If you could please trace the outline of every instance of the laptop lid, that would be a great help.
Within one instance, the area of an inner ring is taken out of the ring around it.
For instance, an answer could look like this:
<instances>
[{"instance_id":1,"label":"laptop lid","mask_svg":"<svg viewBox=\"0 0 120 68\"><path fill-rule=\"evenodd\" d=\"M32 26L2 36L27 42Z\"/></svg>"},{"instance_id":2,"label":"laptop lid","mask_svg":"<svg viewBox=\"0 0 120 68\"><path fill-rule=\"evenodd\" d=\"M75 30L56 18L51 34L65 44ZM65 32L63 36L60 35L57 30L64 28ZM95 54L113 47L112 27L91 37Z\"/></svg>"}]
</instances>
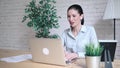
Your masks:
<instances>
[{"instance_id":1,"label":"laptop lid","mask_svg":"<svg viewBox=\"0 0 120 68\"><path fill-rule=\"evenodd\" d=\"M66 65L64 53L64 51L61 40L59 39L47 39L41 38L43 39L39 38L35 38L37 39L31 39L30 42L30 48L32 56L32 60L36 62L46 63L49 64L62 65Z\"/></svg>"}]
</instances>

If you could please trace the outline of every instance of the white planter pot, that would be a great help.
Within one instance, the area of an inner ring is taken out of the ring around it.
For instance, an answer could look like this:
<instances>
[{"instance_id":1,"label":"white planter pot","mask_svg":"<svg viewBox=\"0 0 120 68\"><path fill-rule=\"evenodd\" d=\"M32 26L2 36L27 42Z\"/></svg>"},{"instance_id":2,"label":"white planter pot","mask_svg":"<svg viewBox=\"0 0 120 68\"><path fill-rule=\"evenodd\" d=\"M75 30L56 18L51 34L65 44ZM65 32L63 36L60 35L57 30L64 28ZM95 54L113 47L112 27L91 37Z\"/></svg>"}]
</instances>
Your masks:
<instances>
[{"instance_id":1,"label":"white planter pot","mask_svg":"<svg viewBox=\"0 0 120 68\"><path fill-rule=\"evenodd\" d=\"M100 68L100 58L102 57L98 56L87 56L85 57L86 63L86 67L89 68Z\"/></svg>"}]
</instances>

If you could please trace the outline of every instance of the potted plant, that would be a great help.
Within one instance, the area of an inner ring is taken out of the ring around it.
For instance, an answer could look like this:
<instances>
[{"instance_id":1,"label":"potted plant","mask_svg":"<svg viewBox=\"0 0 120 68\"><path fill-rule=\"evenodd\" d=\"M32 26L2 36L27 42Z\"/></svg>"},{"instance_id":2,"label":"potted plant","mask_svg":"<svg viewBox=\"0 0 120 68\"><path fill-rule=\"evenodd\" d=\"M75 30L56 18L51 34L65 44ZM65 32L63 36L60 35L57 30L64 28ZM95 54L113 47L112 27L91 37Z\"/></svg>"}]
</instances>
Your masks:
<instances>
[{"instance_id":1,"label":"potted plant","mask_svg":"<svg viewBox=\"0 0 120 68\"><path fill-rule=\"evenodd\" d=\"M99 45L97 46L93 45L95 44L89 43L91 44L87 44L85 48L86 55L85 53L86 64L87 68L100 68L100 64L101 54L103 50L103 47Z\"/></svg>"},{"instance_id":2,"label":"potted plant","mask_svg":"<svg viewBox=\"0 0 120 68\"><path fill-rule=\"evenodd\" d=\"M56 11L54 4L57 2L54 0L39 0L39 2L35 1L37 0L33 0L30 2L29 3L26 7L25 10L25 14L26 14L23 18L22 22L26 22L28 27L32 28L35 32L36 36L35 34L35 37L40 38L58 38L58 35L53 34L53 35L50 34L50 30L54 28L58 28L59 26L58 20L59 16L57 16L57 9Z\"/></svg>"}]
</instances>

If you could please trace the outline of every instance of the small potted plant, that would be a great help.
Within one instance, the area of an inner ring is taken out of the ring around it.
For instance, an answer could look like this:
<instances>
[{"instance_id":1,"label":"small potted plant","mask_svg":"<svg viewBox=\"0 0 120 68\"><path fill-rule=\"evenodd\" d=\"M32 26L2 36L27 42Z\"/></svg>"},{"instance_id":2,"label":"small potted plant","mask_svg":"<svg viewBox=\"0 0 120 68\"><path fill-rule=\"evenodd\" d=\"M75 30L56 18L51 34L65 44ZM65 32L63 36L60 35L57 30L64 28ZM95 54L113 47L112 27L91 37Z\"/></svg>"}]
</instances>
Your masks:
<instances>
[{"instance_id":1,"label":"small potted plant","mask_svg":"<svg viewBox=\"0 0 120 68\"><path fill-rule=\"evenodd\" d=\"M103 50L103 47L99 45L97 46L93 45L95 44L89 43L91 44L87 44L85 48L86 55L85 53L86 64L87 68L100 68L100 64L101 54Z\"/></svg>"},{"instance_id":2,"label":"small potted plant","mask_svg":"<svg viewBox=\"0 0 120 68\"><path fill-rule=\"evenodd\" d=\"M50 34L50 30L54 28L58 28L59 26L58 20L59 16L57 16L57 9L56 11L54 4L57 2L54 0L43 0L35 1L37 0L33 0L30 2L29 3L26 7L25 10L25 14L22 21L23 22L27 23L27 26L33 29L34 30L36 35L34 36L37 38L58 38L58 35L54 34L52 35Z\"/></svg>"}]
</instances>

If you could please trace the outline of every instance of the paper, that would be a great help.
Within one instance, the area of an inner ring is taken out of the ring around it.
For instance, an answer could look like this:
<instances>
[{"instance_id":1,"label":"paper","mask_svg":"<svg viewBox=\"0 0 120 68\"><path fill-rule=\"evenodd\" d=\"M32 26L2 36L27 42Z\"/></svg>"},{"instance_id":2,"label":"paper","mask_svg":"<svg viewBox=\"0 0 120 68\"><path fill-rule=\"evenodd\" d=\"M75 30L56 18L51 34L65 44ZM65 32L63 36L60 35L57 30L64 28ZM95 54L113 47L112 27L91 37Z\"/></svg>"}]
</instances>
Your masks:
<instances>
[{"instance_id":1,"label":"paper","mask_svg":"<svg viewBox=\"0 0 120 68\"><path fill-rule=\"evenodd\" d=\"M25 55L12 56L10 57L0 58L0 61L3 61L11 63L21 62L29 59L32 59L32 55L30 54L23 54Z\"/></svg>"},{"instance_id":2,"label":"paper","mask_svg":"<svg viewBox=\"0 0 120 68\"><path fill-rule=\"evenodd\" d=\"M85 58L85 53L83 52L79 52L79 57L81 58Z\"/></svg>"}]
</instances>

